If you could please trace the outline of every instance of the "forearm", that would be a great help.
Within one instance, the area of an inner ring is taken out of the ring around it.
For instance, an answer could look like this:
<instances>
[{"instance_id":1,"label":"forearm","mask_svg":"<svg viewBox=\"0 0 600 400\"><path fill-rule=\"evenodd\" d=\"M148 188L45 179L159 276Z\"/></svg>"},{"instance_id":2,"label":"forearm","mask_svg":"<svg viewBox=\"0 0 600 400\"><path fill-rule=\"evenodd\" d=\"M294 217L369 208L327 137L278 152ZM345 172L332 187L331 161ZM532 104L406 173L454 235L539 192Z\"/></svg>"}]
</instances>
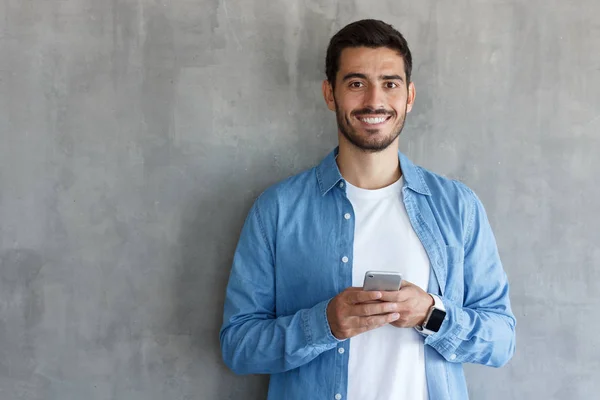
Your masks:
<instances>
[{"instance_id":1,"label":"forearm","mask_svg":"<svg viewBox=\"0 0 600 400\"><path fill-rule=\"evenodd\" d=\"M499 309L473 309L457 305L446 299L442 299L446 308L446 317L438 333L426 337L425 343L436 349L447 361L461 363L474 363L496 367L502 366L508 362L514 353L515 345L515 319L510 310Z\"/></svg>"},{"instance_id":2,"label":"forearm","mask_svg":"<svg viewBox=\"0 0 600 400\"><path fill-rule=\"evenodd\" d=\"M326 310L329 300L320 303L309 309L300 310L293 315L274 318L269 316L259 315L231 316L221 330L220 334L222 354L225 364L237 374L263 373L268 374L279 373L299 367L309 362L323 352L336 347L339 342L332 334L327 321Z\"/></svg>"},{"instance_id":3,"label":"forearm","mask_svg":"<svg viewBox=\"0 0 600 400\"><path fill-rule=\"evenodd\" d=\"M471 207L464 223L466 227L463 239L464 247L464 260L456 259L448 266L458 272L462 270L462 274L457 274L463 282L455 287L446 287L446 297L442 297L447 314L438 332L429 336L424 342L437 350L447 361L461 363L476 363L489 366L500 367L509 361L515 351L515 330L516 320L511 310L508 280L502 266L494 236L482 203L471 190L461 185L471 200ZM452 292L459 287L461 292Z\"/></svg>"},{"instance_id":4,"label":"forearm","mask_svg":"<svg viewBox=\"0 0 600 400\"><path fill-rule=\"evenodd\" d=\"M223 325L220 332L222 356L225 364L238 374L263 373L278 373L299 367L312 360L324 351L335 347L338 341L331 333L326 314L328 299L323 298L311 308L299 310L292 315L276 316L275 282L274 233L261 217L258 199L246 219L235 254L225 299Z\"/></svg>"}]
</instances>

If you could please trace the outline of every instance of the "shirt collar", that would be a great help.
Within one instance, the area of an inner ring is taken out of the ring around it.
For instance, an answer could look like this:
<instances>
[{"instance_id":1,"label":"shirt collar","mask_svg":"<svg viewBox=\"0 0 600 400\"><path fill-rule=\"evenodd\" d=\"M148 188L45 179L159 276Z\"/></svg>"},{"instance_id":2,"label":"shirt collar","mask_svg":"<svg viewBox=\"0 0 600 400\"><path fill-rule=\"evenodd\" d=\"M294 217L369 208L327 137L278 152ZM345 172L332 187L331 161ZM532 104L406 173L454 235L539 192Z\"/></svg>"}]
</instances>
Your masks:
<instances>
[{"instance_id":1,"label":"shirt collar","mask_svg":"<svg viewBox=\"0 0 600 400\"><path fill-rule=\"evenodd\" d=\"M320 191L323 196L326 194L343 179L336 162L336 158L339 151L339 147L337 147L328 154L316 168L316 173ZM406 187L420 194L430 196L431 192L425 182L421 170L408 159L404 154L399 151L398 156Z\"/></svg>"}]
</instances>

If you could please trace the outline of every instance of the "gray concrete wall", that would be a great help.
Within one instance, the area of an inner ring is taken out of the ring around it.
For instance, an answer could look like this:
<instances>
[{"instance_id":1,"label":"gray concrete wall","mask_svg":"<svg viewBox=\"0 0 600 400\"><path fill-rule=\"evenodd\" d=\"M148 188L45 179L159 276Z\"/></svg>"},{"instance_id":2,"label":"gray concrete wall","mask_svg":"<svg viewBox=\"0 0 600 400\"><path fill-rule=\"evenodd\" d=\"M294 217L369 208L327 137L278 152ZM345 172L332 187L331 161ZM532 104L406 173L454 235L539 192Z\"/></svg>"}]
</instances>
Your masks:
<instances>
[{"instance_id":1,"label":"gray concrete wall","mask_svg":"<svg viewBox=\"0 0 600 400\"><path fill-rule=\"evenodd\" d=\"M600 312L599 182L600 162L600 4L597 0L383 1L290 1L3 0L0 9L0 399L91 399L264 399L266 392L266 377L235 377L221 363L218 339L224 291L239 230L254 197L272 183L315 164L336 144L336 125L320 94L325 49L331 34L352 20L368 17L383 18L404 32L414 52L417 102L402 136L401 147L416 162L448 176L459 178L475 189L486 204L512 286L512 300L518 320L518 351L510 364L499 370L467 365L469 389L474 399L594 399L600 391Z\"/></svg>"}]
</instances>

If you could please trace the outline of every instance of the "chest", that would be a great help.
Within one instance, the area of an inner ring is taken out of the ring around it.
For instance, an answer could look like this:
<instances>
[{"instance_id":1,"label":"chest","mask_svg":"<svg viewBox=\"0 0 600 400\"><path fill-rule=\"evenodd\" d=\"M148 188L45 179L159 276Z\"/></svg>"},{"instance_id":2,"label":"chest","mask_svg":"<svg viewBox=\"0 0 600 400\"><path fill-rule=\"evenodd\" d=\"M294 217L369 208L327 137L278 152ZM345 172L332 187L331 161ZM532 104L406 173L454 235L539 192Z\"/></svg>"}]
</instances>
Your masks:
<instances>
[{"instance_id":1,"label":"chest","mask_svg":"<svg viewBox=\"0 0 600 400\"><path fill-rule=\"evenodd\" d=\"M428 285L430 270L429 259L423 246L412 227L410 220L400 196L386 198L381 200L359 201L351 199L354 211L355 223L353 252L354 250L354 258L352 268L352 286L361 286L366 272L371 270L400 272L404 279L426 290Z\"/></svg>"},{"instance_id":2,"label":"chest","mask_svg":"<svg viewBox=\"0 0 600 400\"><path fill-rule=\"evenodd\" d=\"M421 205L416 198L404 197L404 214L381 207L376 211L355 209L351 201L342 193L336 193L329 197L307 197L306 201L297 202L279 215L275 245L275 283L277 315L289 315L303 308L309 308L320 302L333 297L348 287L361 285L366 269L400 270L406 279L433 293L442 294L448 289L452 298L460 301L463 295L463 274L461 248L448 244L457 242L457 238L445 237L451 230L446 227L451 221L439 220L425 202Z\"/></svg>"}]
</instances>

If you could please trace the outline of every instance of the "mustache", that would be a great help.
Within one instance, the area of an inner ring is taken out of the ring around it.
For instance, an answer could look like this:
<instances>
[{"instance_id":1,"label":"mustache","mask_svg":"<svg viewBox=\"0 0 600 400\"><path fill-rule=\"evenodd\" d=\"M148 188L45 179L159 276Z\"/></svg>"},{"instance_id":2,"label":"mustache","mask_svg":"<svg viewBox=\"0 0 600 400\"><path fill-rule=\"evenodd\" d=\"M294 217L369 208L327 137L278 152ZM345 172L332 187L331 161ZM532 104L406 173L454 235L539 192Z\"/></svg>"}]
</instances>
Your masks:
<instances>
[{"instance_id":1,"label":"mustache","mask_svg":"<svg viewBox=\"0 0 600 400\"><path fill-rule=\"evenodd\" d=\"M357 110L353 112L352 113L353 116L358 116L379 115L386 115L384 116L394 115L393 111L389 111L384 109L378 109L376 110L368 108L364 108L364 109Z\"/></svg>"}]
</instances>

